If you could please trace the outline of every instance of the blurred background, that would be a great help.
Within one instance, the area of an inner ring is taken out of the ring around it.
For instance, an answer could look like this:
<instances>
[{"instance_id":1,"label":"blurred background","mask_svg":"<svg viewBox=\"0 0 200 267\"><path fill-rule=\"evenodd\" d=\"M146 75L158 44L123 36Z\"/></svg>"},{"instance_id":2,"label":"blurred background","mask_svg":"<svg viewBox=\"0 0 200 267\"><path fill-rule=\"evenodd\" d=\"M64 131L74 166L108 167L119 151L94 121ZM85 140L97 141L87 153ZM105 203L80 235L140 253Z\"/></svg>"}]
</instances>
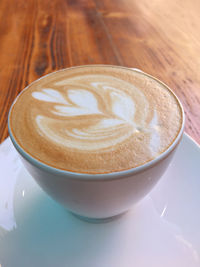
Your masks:
<instances>
[{"instance_id":1,"label":"blurred background","mask_svg":"<svg viewBox=\"0 0 200 267\"><path fill-rule=\"evenodd\" d=\"M43 0L0 0L0 81L1 85L0 92L0 142L8 136L7 125L7 117L10 106L17 94L32 81L48 73L59 69L77 65L94 64L112 64L138 68L160 79L172 88L180 99L185 109L186 117L186 131L200 144L200 77L199 73L200 59L200 0L194 0L139 0Z\"/></svg>"}]
</instances>

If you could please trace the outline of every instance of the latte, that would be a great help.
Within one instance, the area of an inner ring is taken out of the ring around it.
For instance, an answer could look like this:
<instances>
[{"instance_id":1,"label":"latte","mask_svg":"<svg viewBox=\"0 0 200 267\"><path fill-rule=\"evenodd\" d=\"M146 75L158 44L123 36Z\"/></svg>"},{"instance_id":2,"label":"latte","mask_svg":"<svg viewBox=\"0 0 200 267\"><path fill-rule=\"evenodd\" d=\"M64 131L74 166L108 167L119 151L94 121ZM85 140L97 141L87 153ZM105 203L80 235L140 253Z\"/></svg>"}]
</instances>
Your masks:
<instances>
[{"instance_id":1,"label":"latte","mask_svg":"<svg viewBox=\"0 0 200 267\"><path fill-rule=\"evenodd\" d=\"M43 163L56 168L73 172L95 174L115 172L130 169L144 164L160 155L171 145L179 133L182 125L182 109L175 95L163 84L150 76L141 72L121 67L95 65L91 66L76 67L63 70L50 74L36 81L27 87L19 96L13 105L10 115L10 128L18 144L30 155Z\"/></svg>"}]
</instances>

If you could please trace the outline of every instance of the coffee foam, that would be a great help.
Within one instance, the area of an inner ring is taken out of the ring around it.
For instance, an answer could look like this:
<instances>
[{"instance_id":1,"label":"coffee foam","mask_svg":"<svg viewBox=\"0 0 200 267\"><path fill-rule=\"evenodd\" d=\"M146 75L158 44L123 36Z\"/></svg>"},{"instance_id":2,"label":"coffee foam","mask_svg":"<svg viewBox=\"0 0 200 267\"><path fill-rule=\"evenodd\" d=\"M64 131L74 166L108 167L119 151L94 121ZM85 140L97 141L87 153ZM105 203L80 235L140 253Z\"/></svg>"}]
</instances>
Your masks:
<instances>
[{"instance_id":1,"label":"coffee foam","mask_svg":"<svg viewBox=\"0 0 200 267\"><path fill-rule=\"evenodd\" d=\"M16 138L25 151L45 163L54 167L70 171L88 173L102 173L119 171L129 169L141 165L154 158L168 148L179 132L181 125L181 109L175 97L164 85L141 73L117 67L96 66L70 69L51 74L37 81L21 94L13 108L11 119L11 125Z\"/></svg>"}]
</instances>

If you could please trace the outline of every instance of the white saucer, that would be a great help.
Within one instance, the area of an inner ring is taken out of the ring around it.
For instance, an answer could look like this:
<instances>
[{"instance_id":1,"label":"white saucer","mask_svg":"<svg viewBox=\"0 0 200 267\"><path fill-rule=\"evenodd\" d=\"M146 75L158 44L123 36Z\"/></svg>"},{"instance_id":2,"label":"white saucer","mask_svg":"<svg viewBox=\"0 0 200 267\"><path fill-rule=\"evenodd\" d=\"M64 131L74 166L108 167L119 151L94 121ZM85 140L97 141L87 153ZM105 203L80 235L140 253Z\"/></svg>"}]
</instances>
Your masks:
<instances>
[{"instance_id":1,"label":"white saucer","mask_svg":"<svg viewBox=\"0 0 200 267\"><path fill-rule=\"evenodd\" d=\"M22 166L8 138L0 147L0 267L65 267L144 267L196 267L200 265L200 147L185 134L183 140L168 170L156 187L146 198L125 215L111 222L99 224L93 224L82 221L76 218L47 196L38 186Z\"/></svg>"}]
</instances>

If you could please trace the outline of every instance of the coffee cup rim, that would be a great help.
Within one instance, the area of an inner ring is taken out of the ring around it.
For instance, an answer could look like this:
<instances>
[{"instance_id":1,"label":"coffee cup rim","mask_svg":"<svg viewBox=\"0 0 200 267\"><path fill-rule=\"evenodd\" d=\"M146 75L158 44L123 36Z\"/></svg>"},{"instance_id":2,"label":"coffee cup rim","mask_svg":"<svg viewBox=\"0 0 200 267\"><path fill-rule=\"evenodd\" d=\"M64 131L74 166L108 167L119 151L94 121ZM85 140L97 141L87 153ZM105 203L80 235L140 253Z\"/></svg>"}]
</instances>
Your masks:
<instances>
[{"instance_id":1,"label":"coffee cup rim","mask_svg":"<svg viewBox=\"0 0 200 267\"><path fill-rule=\"evenodd\" d=\"M185 116L183 107L180 101L174 92L164 83L151 75L146 73L139 69L120 66L100 64L95 64L92 65L75 66L59 70L48 74L43 76L29 84L28 86L23 89L13 102L10 108L8 116L8 129L11 140L18 153L30 163L38 168L48 172L56 176L57 175L62 176L66 176L66 178L71 178L81 180L91 180L95 181L104 180L120 179L121 178L130 176L139 173L151 168L158 163L166 158L176 147L179 143L182 137L184 130L185 120ZM24 90L28 90L29 86L41 79L53 73L60 72L69 69L78 68L91 67L93 66L110 67L126 69L131 70L135 72L141 72L145 75L153 79L168 89L172 93L179 105L181 111L182 123L179 131L173 142L170 145L165 151L161 153L155 158L143 164L136 167L125 170L113 172L97 173L83 173L68 171L53 167L47 164L40 161L32 156L21 147L16 140L12 132L10 124L10 115L13 107L18 98Z\"/></svg>"}]
</instances>

